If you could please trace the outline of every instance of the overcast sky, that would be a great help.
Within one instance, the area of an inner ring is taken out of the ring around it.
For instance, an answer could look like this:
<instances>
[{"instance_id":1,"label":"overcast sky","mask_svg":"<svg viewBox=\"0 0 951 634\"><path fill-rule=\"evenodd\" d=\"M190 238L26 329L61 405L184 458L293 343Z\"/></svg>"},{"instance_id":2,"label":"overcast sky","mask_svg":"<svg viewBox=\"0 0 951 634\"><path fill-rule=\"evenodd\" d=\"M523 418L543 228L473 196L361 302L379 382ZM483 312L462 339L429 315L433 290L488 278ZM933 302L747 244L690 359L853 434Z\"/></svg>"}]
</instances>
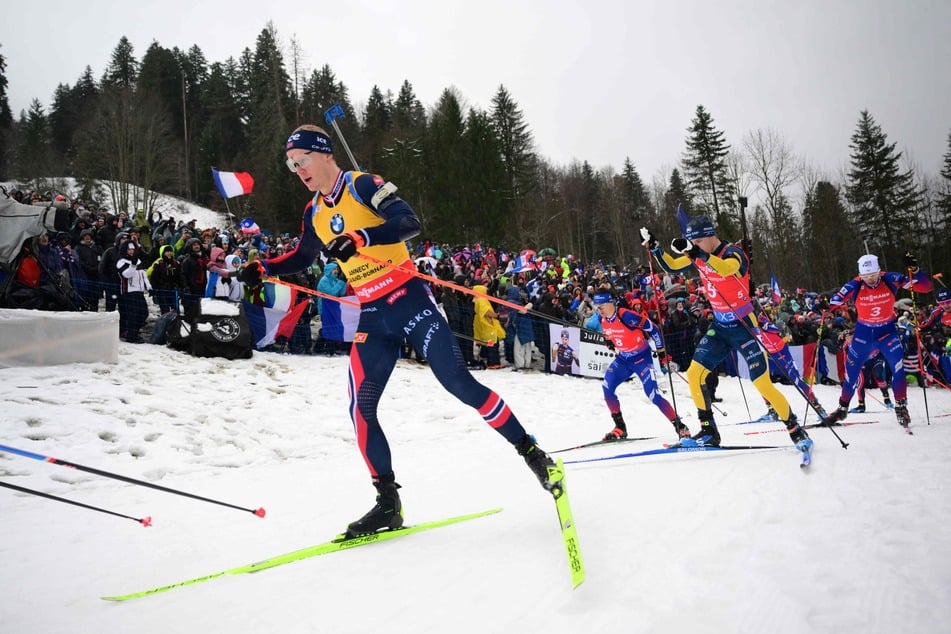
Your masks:
<instances>
[{"instance_id":1,"label":"overcast sky","mask_svg":"<svg viewBox=\"0 0 951 634\"><path fill-rule=\"evenodd\" d=\"M327 64L349 89L353 105L362 107L373 85L395 92L408 79L425 107L431 107L445 88L454 85L470 105L488 109L499 86L504 84L522 109L534 134L539 154L562 166L576 159L619 170L629 156L645 181L680 159L686 133L698 105L703 104L731 145L739 147L747 131L774 128L798 152L835 179L849 160L849 143L862 109L868 109L890 139L927 174L938 174L951 128L951 2L944 0L687 0L585 2L568 0L434 0L321 2L232 0L226 3L172 0L124 2L29 1L6 13L0 52L6 59L10 105L16 117L36 97L48 109L57 84L74 84L88 64L98 80L121 36L128 36L139 60L154 39L166 48L200 46L209 62L240 56L271 19L285 45L296 35L312 69Z\"/></svg>"}]
</instances>

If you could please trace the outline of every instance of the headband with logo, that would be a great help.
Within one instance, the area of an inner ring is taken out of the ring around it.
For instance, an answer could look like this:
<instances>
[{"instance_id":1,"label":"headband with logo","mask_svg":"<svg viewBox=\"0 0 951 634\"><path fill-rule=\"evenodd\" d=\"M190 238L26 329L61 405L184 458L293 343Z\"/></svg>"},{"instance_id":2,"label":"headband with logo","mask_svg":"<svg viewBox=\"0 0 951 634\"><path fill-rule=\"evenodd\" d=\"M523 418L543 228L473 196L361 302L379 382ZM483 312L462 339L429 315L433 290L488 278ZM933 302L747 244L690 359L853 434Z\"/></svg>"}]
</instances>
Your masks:
<instances>
[{"instance_id":1,"label":"headband with logo","mask_svg":"<svg viewBox=\"0 0 951 634\"><path fill-rule=\"evenodd\" d=\"M329 137L321 132L309 130L300 130L292 134L286 141L286 150L297 148L309 151L329 154L333 153L332 143Z\"/></svg>"}]
</instances>

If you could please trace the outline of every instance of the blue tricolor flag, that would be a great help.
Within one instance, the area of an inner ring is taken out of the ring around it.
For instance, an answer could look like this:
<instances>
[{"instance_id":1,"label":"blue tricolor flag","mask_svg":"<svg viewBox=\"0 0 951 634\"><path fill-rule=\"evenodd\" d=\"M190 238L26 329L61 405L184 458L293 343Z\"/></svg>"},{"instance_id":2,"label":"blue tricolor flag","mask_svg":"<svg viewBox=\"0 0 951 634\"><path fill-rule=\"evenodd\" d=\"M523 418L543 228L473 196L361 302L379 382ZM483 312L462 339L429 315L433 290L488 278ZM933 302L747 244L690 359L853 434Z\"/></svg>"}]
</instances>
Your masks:
<instances>
[{"instance_id":1,"label":"blue tricolor flag","mask_svg":"<svg viewBox=\"0 0 951 634\"><path fill-rule=\"evenodd\" d=\"M521 251L519 255L515 258L514 267L509 272L514 273L535 270L537 254L534 250L526 249Z\"/></svg>"},{"instance_id":2,"label":"blue tricolor flag","mask_svg":"<svg viewBox=\"0 0 951 634\"><path fill-rule=\"evenodd\" d=\"M353 341L356 332L361 310L359 305L355 305L355 296L345 296L344 302L323 298L321 305L322 336L326 339L336 341Z\"/></svg>"},{"instance_id":3,"label":"blue tricolor flag","mask_svg":"<svg viewBox=\"0 0 951 634\"><path fill-rule=\"evenodd\" d=\"M253 191L254 179L250 174L245 172L222 172L212 168L213 177L216 185L222 197L226 199L241 195L249 194Z\"/></svg>"},{"instance_id":4,"label":"blue tricolor flag","mask_svg":"<svg viewBox=\"0 0 951 634\"><path fill-rule=\"evenodd\" d=\"M297 301L297 291L290 287L265 281L264 288L265 305L258 305L245 301L243 303L254 337L255 345L259 350L273 343L279 336L290 338L301 316L310 303L306 301Z\"/></svg>"},{"instance_id":5,"label":"blue tricolor flag","mask_svg":"<svg viewBox=\"0 0 951 634\"><path fill-rule=\"evenodd\" d=\"M782 298L781 294L781 290L779 285L774 275L771 270L771 292L772 300L774 305L779 306Z\"/></svg>"}]
</instances>

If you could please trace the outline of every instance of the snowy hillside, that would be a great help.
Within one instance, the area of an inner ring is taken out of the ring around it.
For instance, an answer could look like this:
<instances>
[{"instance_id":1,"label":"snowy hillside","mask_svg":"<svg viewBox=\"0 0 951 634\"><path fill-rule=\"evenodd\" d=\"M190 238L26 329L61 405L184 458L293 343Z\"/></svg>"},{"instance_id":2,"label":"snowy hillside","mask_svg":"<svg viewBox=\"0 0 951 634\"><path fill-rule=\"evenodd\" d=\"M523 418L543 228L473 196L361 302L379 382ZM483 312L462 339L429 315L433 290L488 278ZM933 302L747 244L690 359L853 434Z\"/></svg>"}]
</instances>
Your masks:
<instances>
[{"instance_id":1,"label":"snowy hillside","mask_svg":"<svg viewBox=\"0 0 951 634\"><path fill-rule=\"evenodd\" d=\"M173 217L184 222L195 219L199 228L214 227L222 228L230 222L226 213L220 213L173 196L161 194L156 197L155 211L161 213L163 218ZM74 178L57 178L49 180L52 184L49 190L55 194L62 194L71 200L79 195L79 189ZM111 198L107 188L101 187L101 194L95 201L99 206L109 209L109 213L115 214L123 210L131 216L136 212L135 208L130 205L129 209L121 210L117 209L115 203ZM9 191L16 187L24 189L21 183L11 182L0 183Z\"/></svg>"}]
</instances>

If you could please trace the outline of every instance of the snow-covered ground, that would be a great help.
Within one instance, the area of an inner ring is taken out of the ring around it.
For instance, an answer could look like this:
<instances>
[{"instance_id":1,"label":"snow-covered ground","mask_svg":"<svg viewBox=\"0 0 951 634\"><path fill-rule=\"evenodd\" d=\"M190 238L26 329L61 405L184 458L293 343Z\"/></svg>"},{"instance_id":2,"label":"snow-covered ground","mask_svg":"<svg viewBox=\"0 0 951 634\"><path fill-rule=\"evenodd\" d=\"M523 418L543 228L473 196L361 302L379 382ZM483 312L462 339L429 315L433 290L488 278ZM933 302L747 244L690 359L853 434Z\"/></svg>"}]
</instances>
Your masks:
<instances>
[{"instance_id":1,"label":"snow-covered ground","mask_svg":"<svg viewBox=\"0 0 951 634\"><path fill-rule=\"evenodd\" d=\"M901 432L892 413L870 399L870 413L849 418L879 422L838 430L850 446L844 451L829 430L816 429L814 466L803 472L795 450L668 455L568 465L568 481L588 580L573 591L553 504L512 449L473 412L444 393L425 366L399 362L380 410L392 446L408 522L418 522L504 506L502 514L247 575L229 576L124 603L105 602L99 597L143 590L257 561L329 539L369 508L374 496L347 418L346 357L296 357L257 353L249 360L197 359L159 346L120 344L120 363L0 369L0 443L243 506L268 509L264 517L1 452L0 480L132 516L152 516L152 526L0 488L0 630L6 633L308 632L414 634L425 632L661 632L842 633L947 632L951 618L951 500L951 392L928 390L931 425L926 424L922 390L910 388L914 437ZM598 381L502 370L479 372L479 379L499 391L544 447L552 450L599 438L611 426ZM657 439L560 454L569 459L648 449L674 439L671 428L633 382L619 391L632 434ZM748 419L737 379L723 379L721 429L725 443L789 444L783 432L748 434L778 428L779 424L734 425ZM685 385L675 378L676 403L693 429L698 425ZM754 418L765 409L749 384L744 386ZM826 408L835 406L838 388L817 387ZM801 416L804 401L784 386Z\"/></svg>"}]
</instances>

